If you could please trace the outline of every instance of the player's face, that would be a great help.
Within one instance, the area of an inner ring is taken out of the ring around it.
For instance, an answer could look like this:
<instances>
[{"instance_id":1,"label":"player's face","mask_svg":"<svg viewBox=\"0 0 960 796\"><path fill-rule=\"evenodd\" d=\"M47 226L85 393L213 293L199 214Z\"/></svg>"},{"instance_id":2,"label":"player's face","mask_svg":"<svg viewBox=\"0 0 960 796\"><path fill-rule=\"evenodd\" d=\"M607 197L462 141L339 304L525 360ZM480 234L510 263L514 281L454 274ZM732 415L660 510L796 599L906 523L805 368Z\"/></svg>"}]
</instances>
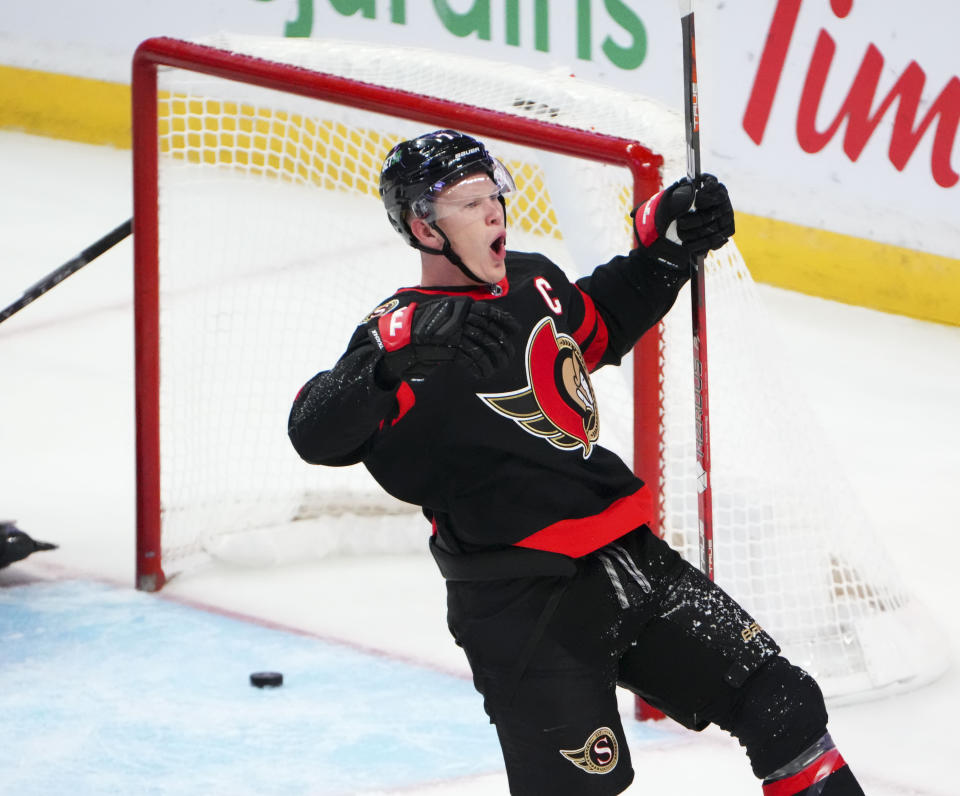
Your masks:
<instances>
[{"instance_id":1,"label":"player's face","mask_svg":"<svg viewBox=\"0 0 960 796\"><path fill-rule=\"evenodd\" d=\"M437 223L450 240L451 246L473 273L488 283L496 283L505 276L506 239L505 212L499 198L500 190L494 181L485 174L469 175L444 189L436 199Z\"/></svg>"}]
</instances>

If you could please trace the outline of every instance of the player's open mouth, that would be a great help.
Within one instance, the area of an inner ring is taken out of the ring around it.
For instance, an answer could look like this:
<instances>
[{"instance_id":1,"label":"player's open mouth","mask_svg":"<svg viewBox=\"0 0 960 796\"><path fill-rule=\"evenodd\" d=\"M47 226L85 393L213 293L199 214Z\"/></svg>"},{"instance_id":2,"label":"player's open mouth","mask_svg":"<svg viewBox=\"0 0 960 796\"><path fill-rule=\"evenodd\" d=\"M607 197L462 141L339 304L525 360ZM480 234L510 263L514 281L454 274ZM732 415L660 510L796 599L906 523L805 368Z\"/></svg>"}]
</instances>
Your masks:
<instances>
[{"instance_id":1,"label":"player's open mouth","mask_svg":"<svg viewBox=\"0 0 960 796\"><path fill-rule=\"evenodd\" d=\"M493 252L498 256L502 256L505 254L506 242L506 233L504 232L497 236L491 244L490 247Z\"/></svg>"}]
</instances>

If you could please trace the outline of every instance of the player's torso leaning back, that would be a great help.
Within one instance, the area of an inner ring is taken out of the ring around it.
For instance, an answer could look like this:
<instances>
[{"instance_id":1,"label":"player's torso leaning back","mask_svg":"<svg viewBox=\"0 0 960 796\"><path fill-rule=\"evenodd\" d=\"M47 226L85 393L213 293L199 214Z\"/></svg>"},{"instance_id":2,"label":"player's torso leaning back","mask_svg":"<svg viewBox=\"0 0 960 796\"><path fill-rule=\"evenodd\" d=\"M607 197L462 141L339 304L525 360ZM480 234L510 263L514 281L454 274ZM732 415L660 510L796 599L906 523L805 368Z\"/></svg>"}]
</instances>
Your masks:
<instances>
[{"instance_id":1,"label":"player's torso leaning back","mask_svg":"<svg viewBox=\"0 0 960 796\"><path fill-rule=\"evenodd\" d=\"M512 341L517 353L510 365L483 379L460 367L445 365L423 379L404 382L398 392L399 414L384 424L363 462L382 486L393 495L424 507L433 517L441 534L454 539L463 552L511 543L580 556L642 524L650 516L647 490L618 457L596 443L602 419L588 373L600 363L619 359L610 349L607 329L589 296L569 282L561 270L541 256L511 252L507 258L508 276L496 287L403 289L374 310L383 316L415 301L419 305L451 295L469 295L479 301L494 301L521 325Z\"/></svg>"}]
</instances>

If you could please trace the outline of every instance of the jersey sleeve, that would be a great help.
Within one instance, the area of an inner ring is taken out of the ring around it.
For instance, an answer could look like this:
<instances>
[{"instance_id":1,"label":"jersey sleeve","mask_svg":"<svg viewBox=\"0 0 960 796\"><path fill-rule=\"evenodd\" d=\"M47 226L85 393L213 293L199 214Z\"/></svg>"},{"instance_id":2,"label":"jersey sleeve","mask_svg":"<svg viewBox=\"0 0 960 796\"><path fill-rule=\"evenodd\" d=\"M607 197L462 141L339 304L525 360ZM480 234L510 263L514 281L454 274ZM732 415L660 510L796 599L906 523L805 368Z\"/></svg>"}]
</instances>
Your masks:
<instances>
[{"instance_id":1,"label":"jersey sleeve","mask_svg":"<svg viewBox=\"0 0 960 796\"><path fill-rule=\"evenodd\" d=\"M665 267L640 249L635 249L627 255L620 255L597 267L591 275L576 280L571 303L571 318L575 330L574 337L582 349L588 369L593 370L607 364L619 364L623 356L630 351L642 335L662 319L674 304L680 290L689 278L689 273Z\"/></svg>"},{"instance_id":2,"label":"jersey sleeve","mask_svg":"<svg viewBox=\"0 0 960 796\"><path fill-rule=\"evenodd\" d=\"M355 332L346 351L333 368L318 373L303 386L295 398L288 420L288 435L297 453L308 463L340 466L358 463L370 448L378 431L389 421L403 411L404 383L390 389L378 382L375 372L381 354L369 339L365 326L361 325Z\"/></svg>"}]
</instances>

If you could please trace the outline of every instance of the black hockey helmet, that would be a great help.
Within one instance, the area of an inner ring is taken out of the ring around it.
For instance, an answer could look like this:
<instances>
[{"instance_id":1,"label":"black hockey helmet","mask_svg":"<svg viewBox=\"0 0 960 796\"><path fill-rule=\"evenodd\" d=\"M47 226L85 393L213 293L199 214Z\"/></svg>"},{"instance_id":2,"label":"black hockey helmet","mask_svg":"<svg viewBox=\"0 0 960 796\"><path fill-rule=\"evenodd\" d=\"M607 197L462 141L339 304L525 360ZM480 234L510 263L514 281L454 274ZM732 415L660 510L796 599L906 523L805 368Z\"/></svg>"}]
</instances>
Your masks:
<instances>
[{"instance_id":1,"label":"black hockey helmet","mask_svg":"<svg viewBox=\"0 0 960 796\"><path fill-rule=\"evenodd\" d=\"M433 223L435 219L432 208L434 199L444 187L470 174L485 173L494 181L501 195L515 189L513 180L505 166L493 157L482 143L467 135L450 129L442 129L397 144L386 156L380 177L379 192L392 225L410 245L422 250L433 251L422 246L412 233L407 218L408 211ZM450 257L449 245L441 253Z\"/></svg>"}]
</instances>

